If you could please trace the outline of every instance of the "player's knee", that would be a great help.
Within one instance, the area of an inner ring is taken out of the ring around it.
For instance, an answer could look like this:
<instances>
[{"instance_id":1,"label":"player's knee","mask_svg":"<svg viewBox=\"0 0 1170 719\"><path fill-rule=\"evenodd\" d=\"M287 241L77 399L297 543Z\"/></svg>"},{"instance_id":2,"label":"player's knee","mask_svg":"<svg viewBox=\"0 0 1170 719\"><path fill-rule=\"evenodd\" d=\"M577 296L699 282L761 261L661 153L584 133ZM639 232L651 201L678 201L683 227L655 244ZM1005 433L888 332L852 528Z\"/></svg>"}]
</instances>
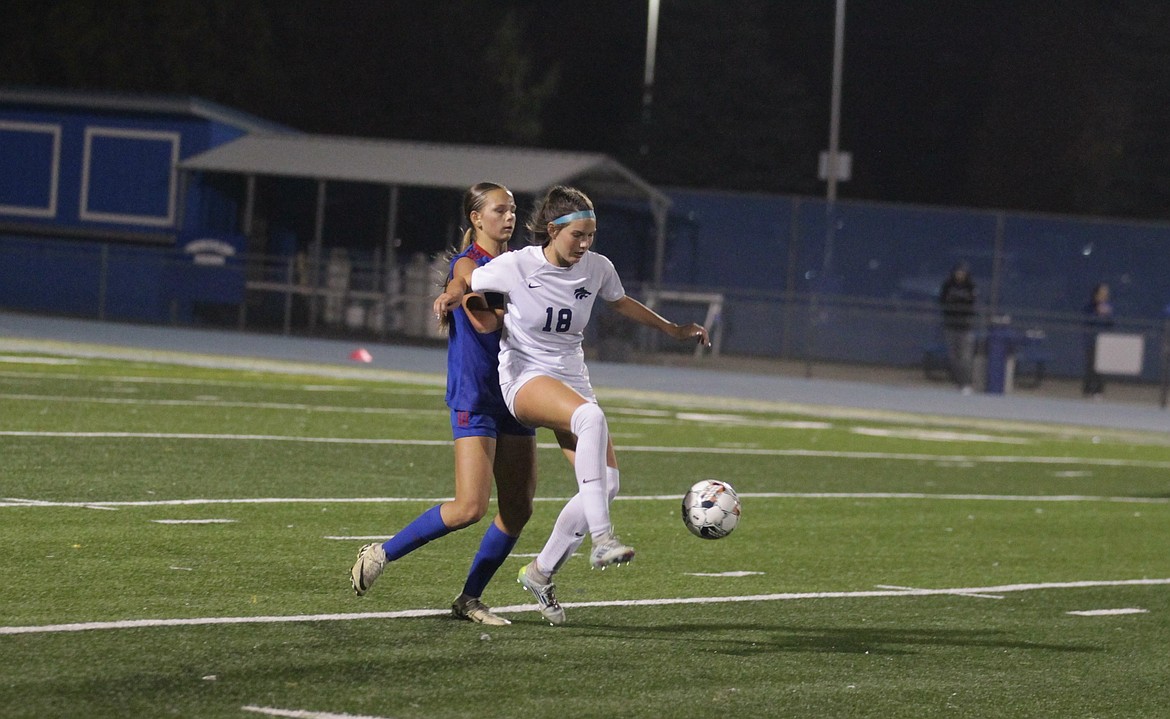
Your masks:
<instances>
[{"instance_id":1,"label":"player's knee","mask_svg":"<svg viewBox=\"0 0 1170 719\"><path fill-rule=\"evenodd\" d=\"M449 504L444 518L450 529L455 530L461 529L474 524L481 520L485 515L487 510L487 502L478 502L456 501Z\"/></svg>"},{"instance_id":2,"label":"player's knee","mask_svg":"<svg viewBox=\"0 0 1170 719\"><path fill-rule=\"evenodd\" d=\"M518 536L532 516L533 510L532 501L521 503L509 503L506 507L503 503L499 508L500 519L505 531L512 536Z\"/></svg>"},{"instance_id":3,"label":"player's knee","mask_svg":"<svg viewBox=\"0 0 1170 719\"><path fill-rule=\"evenodd\" d=\"M604 413L598 405L591 402L586 402L576 408L571 417L571 429L578 438L595 434L601 437L608 437L608 430L607 421Z\"/></svg>"}]
</instances>

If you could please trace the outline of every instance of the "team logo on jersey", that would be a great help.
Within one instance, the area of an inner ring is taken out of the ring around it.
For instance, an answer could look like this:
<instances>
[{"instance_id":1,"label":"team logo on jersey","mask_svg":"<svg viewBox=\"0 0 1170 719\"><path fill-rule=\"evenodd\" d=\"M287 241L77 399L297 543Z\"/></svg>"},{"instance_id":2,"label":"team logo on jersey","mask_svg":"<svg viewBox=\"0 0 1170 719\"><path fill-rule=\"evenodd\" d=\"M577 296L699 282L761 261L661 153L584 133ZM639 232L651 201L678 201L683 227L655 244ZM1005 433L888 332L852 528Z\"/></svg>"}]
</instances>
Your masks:
<instances>
[{"instance_id":1,"label":"team logo on jersey","mask_svg":"<svg viewBox=\"0 0 1170 719\"><path fill-rule=\"evenodd\" d=\"M576 299L580 300L585 298L593 294L587 290L584 286L574 289L574 295Z\"/></svg>"}]
</instances>

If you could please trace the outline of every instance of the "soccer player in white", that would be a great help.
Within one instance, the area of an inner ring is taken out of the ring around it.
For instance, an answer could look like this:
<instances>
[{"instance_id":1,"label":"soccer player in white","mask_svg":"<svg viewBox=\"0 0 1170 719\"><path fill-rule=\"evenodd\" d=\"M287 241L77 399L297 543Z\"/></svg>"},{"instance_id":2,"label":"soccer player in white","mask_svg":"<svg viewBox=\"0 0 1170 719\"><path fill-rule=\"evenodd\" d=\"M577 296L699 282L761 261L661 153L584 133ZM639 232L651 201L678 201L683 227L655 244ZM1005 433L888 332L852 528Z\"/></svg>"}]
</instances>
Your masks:
<instances>
[{"instance_id":1,"label":"soccer player in white","mask_svg":"<svg viewBox=\"0 0 1170 719\"><path fill-rule=\"evenodd\" d=\"M708 332L701 324L673 324L626 294L612 262L591 250L598 228L592 202L581 190L557 185L539 203L527 223L534 245L505 254L471 272L470 284L457 277L434 302L435 313L442 314L459 304L465 292L498 292L506 295L505 330L500 345L500 383L509 411L525 425L551 428L574 467L579 491L564 507L544 548L534 562L522 569L519 581L536 596L546 619L555 625L564 622L564 612L555 599L551 577L580 544L587 530L592 539L591 565L598 568L630 561L635 553L613 534L608 505L619 489L617 464L604 413L597 404L584 360L583 334L598 296L620 315L680 340L694 340L709 346Z\"/></svg>"}]
</instances>

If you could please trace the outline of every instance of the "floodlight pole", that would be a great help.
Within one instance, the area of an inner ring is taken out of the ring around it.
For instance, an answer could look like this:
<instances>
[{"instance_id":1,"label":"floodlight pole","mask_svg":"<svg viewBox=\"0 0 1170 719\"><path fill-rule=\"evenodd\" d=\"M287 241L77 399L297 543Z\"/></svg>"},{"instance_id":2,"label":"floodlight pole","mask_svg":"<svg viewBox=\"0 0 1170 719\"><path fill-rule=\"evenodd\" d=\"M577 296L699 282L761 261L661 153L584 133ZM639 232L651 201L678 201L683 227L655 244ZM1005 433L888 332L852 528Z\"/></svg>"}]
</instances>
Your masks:
<instances>
[{"instance_id":1,"label":"floodlight pole","mask_svg":"<svg viewBox=\"0 0 1170 719\"><path fill-rule=\"evenodd\" d=\"M648 157L650 146L651 119L660 0L648 0L648 13L641 123L641 141L638 153L644 158ZM662 205L651 198L651 202L656 231L655 253L652 282L655 290L661 289L664 271L666 232L668 205Z\"/></svg>"},{"instance_id":2,"label":"floodlight pole","mask_svg":"<svg viewBox=\"0 0 1170 719\"><path fill-rule=\"evenodd\" d=\"M833 55L829 140L826 174L826 200L825 209L826 231L821 273L811 291L809 309L809 334L805 356L805 377L812 377L813 354L817 343L820 294L829 288L827 283L831 270L835 240L837 187L840 170L840 150L839 146L841 91L843 68L844 25L845 19L845 0L836 0Z\"/></svg>"},{"instance_id":3,"label":"floodlight pole","mask_svg":"<svg viewBox=\"0 0 1170 719\"><path fill-rule=\"evenodd\" d=\"M649 152L649 138L653 93L660 0L648 0L648 11L647 34L642 105L642 142L639 149L641 155L646 156Z\"/></svg>"},{"instance_id":4,"label":"floodlight pole","mask_svg":"<svg viewBox=\"0 0 1170 719\"><path fill-rule=\"evenodd\" d=\"M840 129L841 88L842 84L845 13L846 0L836 0L830 120L826 198L827 231L823 262L822 279L826 279L831 268L835 233L835 205L837 198L837 186L840 169L839 139Z\"/></svg>"}]
</instances>

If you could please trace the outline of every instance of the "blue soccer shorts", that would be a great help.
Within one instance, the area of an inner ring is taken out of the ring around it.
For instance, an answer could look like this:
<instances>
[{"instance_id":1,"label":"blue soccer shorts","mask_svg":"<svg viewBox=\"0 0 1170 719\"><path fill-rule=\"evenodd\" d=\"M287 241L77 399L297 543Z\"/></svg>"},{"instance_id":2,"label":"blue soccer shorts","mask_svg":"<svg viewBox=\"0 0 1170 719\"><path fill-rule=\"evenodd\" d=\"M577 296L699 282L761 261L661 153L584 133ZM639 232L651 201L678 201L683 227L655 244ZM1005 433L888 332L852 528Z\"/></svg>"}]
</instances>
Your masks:
<instances>
[{"instance_id":1,"label":"blue soccer shorts","mask_svg":"<svg viewBox=\"0 0 1170 719\"><path fill-rule=\"evenodd\" d=\"M536 432L534 428L523 425L510 414L506 412L495 414L480 413L463 410L450 410L451 422L454 440L464 437L483 436L495 438L501 435L534 436Z\"/></svg>"}]
</instances>

